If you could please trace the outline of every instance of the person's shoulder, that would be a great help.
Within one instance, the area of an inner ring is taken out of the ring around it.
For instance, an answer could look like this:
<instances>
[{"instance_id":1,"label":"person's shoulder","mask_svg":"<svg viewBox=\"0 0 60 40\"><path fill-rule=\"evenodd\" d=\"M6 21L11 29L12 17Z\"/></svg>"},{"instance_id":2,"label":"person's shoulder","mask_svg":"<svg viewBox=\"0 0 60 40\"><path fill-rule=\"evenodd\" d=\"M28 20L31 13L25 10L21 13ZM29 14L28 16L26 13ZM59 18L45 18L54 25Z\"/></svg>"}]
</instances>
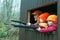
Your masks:
<instances>
[{"instance_id":1,"label":"person's shoulder","mask_svg":"<svg viewBox=\"0 0 60 40\"><path fill-rule=\"evenodd\" d=\"M54 24L52 25L56 25L58 24Z\"/></svg>"},{"instance_id":2,"label":"person's shoulder","mask_svg":"<svg viewBox=\"0 0 60 40\"><path fill-rule=\"evenodd\" d=\"M52 26L59 26L56 24L52 24Z\"/></svg>"}]
</instances>

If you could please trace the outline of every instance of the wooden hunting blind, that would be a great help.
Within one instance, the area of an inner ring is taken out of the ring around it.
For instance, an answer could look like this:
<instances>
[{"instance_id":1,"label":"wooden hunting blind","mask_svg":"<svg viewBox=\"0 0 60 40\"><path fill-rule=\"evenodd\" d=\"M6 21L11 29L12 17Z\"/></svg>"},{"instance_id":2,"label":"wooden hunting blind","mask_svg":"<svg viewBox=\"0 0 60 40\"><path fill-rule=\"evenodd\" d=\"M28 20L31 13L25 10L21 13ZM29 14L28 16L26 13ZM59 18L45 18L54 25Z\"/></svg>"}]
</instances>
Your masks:
<instances>
[{"instance_id":1,"label":"wooden hunting blind","mask_svg":"<svg viewBox=\"0 0 60 40\"><path fill-rule=\"evenodd\" d=\"M21 9L20 14L20 21L25 23L30 22L31 23L35 23L37 21L35 21L33 16L32 13L36 10L40 10L44 13L45 12L49 12L51 14L56 14L57 16L57 0L21 0L21 7L20 11ZM45 33L47 34L36 32L38 31L26 29L22 28L20 28L19 36L20 34L19 39L20 40L59 40L58 32L59 33L58 31L59 29L58 30L51 33Z\"/></svg>"}]
</instances>

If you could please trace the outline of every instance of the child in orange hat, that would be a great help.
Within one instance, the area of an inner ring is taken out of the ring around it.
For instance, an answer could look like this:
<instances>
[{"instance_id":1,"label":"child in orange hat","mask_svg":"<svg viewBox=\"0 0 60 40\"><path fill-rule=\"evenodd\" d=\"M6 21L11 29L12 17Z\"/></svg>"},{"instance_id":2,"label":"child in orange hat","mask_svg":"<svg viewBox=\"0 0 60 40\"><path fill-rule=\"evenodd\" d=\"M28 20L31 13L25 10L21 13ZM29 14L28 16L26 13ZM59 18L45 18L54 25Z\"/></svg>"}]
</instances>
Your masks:
<instances>
[{"instance_id":1,"label":"child in orange hat","mask_svg":"<svg viewBox=\"0 0 60 40\"><path fill-rule=\"evenodd\" d=\"M52 32L57 30L57 15L50 15L47 19L48 28L41 28L39 27L35 30L39 30L37 31L44 33Z\"/></svg>"},{"instance_id":2,"label":"child in orange hat","mask_svg":"<svg viewBox=\"0 0 60 40\"><path fill-rule=\"evenodd\" d=\"M42 14L37 18L38 22L39 20L41 24L41 22L46 22L46 20L49 15L49 14L50 13L46 12Z\"/></svg>"},{"instance_id":3,"label":"child in orange hat","mask_svg":"<svg viewBox=\"0 0 60 40\"><path fill-rule=\"evenodd\" d=\"M41 14L43 13L39 10L37 10L32 13L33 14L36 21L37 21L37 17Z\"/></svg>"},{"instance_id":4,"label":"child in orange hat","mask_svg":"<svg viewBox=\"0 0 60 40\"><path fill-rule=\"evenodd\" d=\"M49 27L48 26L46 22L47 17L48 19L49 14L50 13L46 12L42 14L37 18L40 23L38 24L41 26L45 28Z\"/></svg>"}]
</instances>

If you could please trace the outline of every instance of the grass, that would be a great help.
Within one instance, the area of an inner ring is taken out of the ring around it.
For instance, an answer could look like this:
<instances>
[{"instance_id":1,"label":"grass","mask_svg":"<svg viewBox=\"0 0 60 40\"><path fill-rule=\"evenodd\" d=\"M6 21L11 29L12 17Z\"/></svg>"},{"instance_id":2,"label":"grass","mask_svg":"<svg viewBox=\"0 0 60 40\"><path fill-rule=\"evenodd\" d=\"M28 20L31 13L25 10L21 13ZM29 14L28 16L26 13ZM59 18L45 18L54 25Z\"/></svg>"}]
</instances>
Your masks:
<instances>
[{"instance_id":1,"label":"grass","mask_svg":"<svg viewBox=\"0 0 60 40\"><path fill-rule=\"evenodd\" d=\"M19 28L18 28L11 26L8 25L8 26L7 25L5 29L7 30L5 32L7 32L7 35L3 36L0 37L0 40L19 40ZM8 27L9 26L9 27ZM4 32L4 31L3 31Z\"/></svg>"}]
</instances>

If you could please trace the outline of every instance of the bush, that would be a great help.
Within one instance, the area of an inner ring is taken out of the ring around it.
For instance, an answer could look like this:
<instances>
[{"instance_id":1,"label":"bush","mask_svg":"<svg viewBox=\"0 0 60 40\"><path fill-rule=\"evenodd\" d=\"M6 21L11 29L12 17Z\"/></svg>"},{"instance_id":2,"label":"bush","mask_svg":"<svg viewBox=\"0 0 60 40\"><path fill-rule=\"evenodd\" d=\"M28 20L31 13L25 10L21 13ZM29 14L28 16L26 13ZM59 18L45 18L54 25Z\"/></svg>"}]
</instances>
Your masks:
<instances>
[{"instance_id":1,"label":"bush","mask_svg":"<svg viewBox=\"0 0 60 40\"><path fill-rule=\"evenodd\" d=\"M0 24L0 37L2 37L7 36L6 27L4 24Z\"/></svg>"}]
</instances>

